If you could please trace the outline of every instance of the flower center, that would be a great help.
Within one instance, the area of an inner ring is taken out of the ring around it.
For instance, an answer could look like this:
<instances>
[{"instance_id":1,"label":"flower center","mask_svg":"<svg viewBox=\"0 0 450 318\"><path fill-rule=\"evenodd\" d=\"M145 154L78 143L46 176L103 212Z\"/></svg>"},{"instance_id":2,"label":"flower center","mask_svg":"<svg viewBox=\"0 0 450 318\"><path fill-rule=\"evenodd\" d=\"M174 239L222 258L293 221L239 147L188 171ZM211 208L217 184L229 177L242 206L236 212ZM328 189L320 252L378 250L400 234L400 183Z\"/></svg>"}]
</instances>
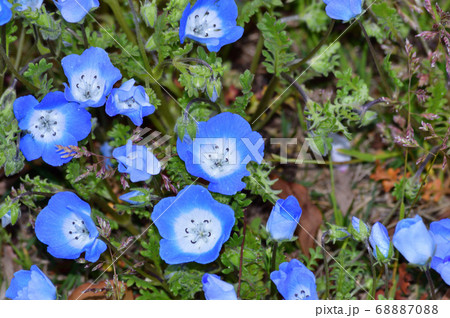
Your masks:
<instances>
[{"instance_id":1,"label":"flower center","mask_svg":"<svg viewBox=\"0 0 450 318\"><path fill-rule=\"evenodd\" d=\"M175 219L174 226L174 233L176 233L177 239L176 237L177 244L182 251L187 253L200 254L204 253L212 249L220 238L222 234L222 229L221 222L209 211L196 208L188 212L182 214Z\"/></svg>"},{"instance_id":2,"label":"flower center","mask_svg":"<svg viewBox=\"0 0 450 318\"><path fill-rule=\"evenodd\" d=\"M83 241L89 238L89 231L88 231L84 221L82 220L77 219L73 219L68 227L68 235L73 239L78 241L79 240Z\"/></svg>"},{"instance_id":3,"label":"flower center","mask_svg":"<svg viewBox=\"0 0 450 318\"><path fill-rule=\"evenodd\" d=\"M294 294L294 298L297 300L302 300L306 298L310 297L309 290L302 289L304 288L302 286L301 289L299 291Z\"/></svg>"},{"instance_id":4,"label":"flower center","mask_svg":"<svg viewBox=\"0 0 450 318\"><path fill-rule=\"evenodd\" d=\"M39 110L41 111L36 111L30 120L30 125L28 129L31 134L32 134L33 138L39 141L48 142L52 141L57 140L62 137L62 134L64 130L65 123L65 119L63 115L58 111L54 110Z\"/></svg>"},{"instance_id":5,"label":"flower center","mask_svg":"<svg viewBox=\"0 0 450 318\"><path fill-rule=\"evenodd\" d=\"M205 220L197 222L193 219L191 219L191 223L193 224L185 228L186 237L190 238L190 243L193 244L197 244L199 240L203 240L206 244L211 235L212 235L210 229L209 225L211 221L212 220Z\"/></svg>"},{"instance_id":6,"label":"flower center","mask_svg":"<svg viewBox=\"0 0 450 318\"><path fill-rule=\"evenodd\" d=\"M116 96L116 102L118 106L120 109L129 111L130 110L135 110L139 108L139 105L133 96L125 100L121 101L119 100L117 94Z\"/></svg>"},{"instance_id":7,"label":"flower center","mask_svg":"<svg viewBox=\"0 0 450 318\"><path fill-rule=\"evenodd\" d=\"M218 38L223 35L222 28L222 22L218 15L215 11L203 7L197 9L189 15L186 25L186 33L193 36L201 38Z\"/></svg>"},{"instance_id":8,"label":"flower center","mask_svg":"<svg viewBox=\"0 0 450 318\"><path fill-rule=\"evenodd\" d=\"M236 148L236 144L234 139L222 138L211 138L213 139L204 141L200 140L198 142L200 145L199 153L200 157L200 164L205 172L213 178L220 178L232 174L239 168L238 161L239 157Z\"/></svg>"},{"instance_id":9,"label":"flower center","mask_svg":"<svg viewBox=\"0 0 450 318\"><path fill-rule=\"evenodd\" d=\"M87 70L76 78L74 82L75 89L73 90L73 94L76 99L83 102L88 100L92 100L96 102L102 97L104 91L105 85L105 81L100 78L95 70Z\"/></svg>"}]
</instances>

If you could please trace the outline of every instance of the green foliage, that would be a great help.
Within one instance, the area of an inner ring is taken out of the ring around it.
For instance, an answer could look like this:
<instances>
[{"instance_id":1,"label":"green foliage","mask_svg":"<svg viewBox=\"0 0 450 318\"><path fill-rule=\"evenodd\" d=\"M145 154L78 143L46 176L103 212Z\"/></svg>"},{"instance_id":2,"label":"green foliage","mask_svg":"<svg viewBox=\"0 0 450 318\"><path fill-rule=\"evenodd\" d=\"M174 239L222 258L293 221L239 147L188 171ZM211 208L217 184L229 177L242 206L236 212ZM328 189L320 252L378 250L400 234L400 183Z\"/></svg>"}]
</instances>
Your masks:
<instances>
[{"instance_id":1,"label":"green foliage","mask_svg":"<svg viewBox=\"0 0 450 318\"><path fill-rule=\"evenodd\" d=\"M313 1L304 11L300 12L300 19L306 22L308 29L314 32L318 32L325 31L330 23L330 19L327 15L321 2L315 2Z\"/></svg>"},{"instance_id":2,"label":"green foliage","mask_svg":"<svg viewBox=\"0 0 450 318\"><path fill-rule=\"evenodd\" d=\"M277 6L282 6L283 4L281 0L250 0L245 2L245 3L242 7L238 16L237 23L237 24L242 26L250 21L251 17L255 15L260 9L264 7L268 9L271 9Z\"/></svg>"},{"instance_id":3,"label":"green foliage","mask_svg":"<svg viewBox=\"0 0 450 318\"><path fill-rule=\"evenodd\" d=\"M278 199L277 195L282 191L272 189L272 186L278 179L272 180L269 177L271 172L273 168L266 164L257 165L259 164L252 162L247 165L247 167L251 174L249 177L244 177L244 182L247 184L246 188L253 194L261 197L264 202L269 201L276 202Z\"/></svg>"},{"instance_id":4,"label":"green foliage","mask_svg":"<svg viewBox=\"0 0 450 318\"><path fill-rule=\"evenodd\" d=\"M202 290L202 278L205 273L204 270L195 268L198 266L190 264L184 265L169 265L165 272L165 276L169 277L168 280L169 287L172 292L175 296L178 296L182 299L193 299L195 294Z\"/></svg>"},{"instance_id":5,"label":"green foliage","mask_svg":"<svg viewBox=\"0 0 450 318\"><path fill-rule=\"evenodd\" d=\"M339 42L335 42L329 46L324 46L317 52L316 57L312 59L310 63L310 67L315 71L322 75L327 76L331 73L334 72L336 67L339 66L339 61L340 57L338 53L341 46Z\"/></svg>"},{"instance_id":6,"label":"green foliage","mask_svg":"<svg viewBox=\"0 0 450 318\"><path fill-rule=\"evenodd\" d=\"M16 119L13 112L13 104L16 98L15 90L7 89L0 98L0 120L2 124L0 127L0 168L4 167L4 172L6 176L10 176L19 172L24 168L24 157L18 148L20 130Z\"/></svg>"},{"instance_id":7,"label":"green foliage","mask_svg":"<svg viewBox=\"0 0 450 318\"><path fill-rule=\"evenodd\" d=\"M406 25L402 20L395 7L391 6L386 2L379 3L375 3L370 7L377 17L377 22L383 30L388 29L388 33L384 31L385 36L391 38L393 41L399 37L404 38L409 33L409 29Z\"/></svg>"},{"instance_id":8,"label":"green foliage","mask_svg":"<svg viewBox=\"0 0 450 318\"><path fill-rule=\"evenodd\" d=\"M285 30L286 24L282 23L276 19L276 17L269 15L271 14L266 13L257 25L261 32L264 38L264 43L265 49L262 53L266 60L262 63L266 68L268 73L274 74L280 76L282 72L288 71L290 69L285 65L294 60L295 54L289 52L292 42L289 38Z\"/></svg>"},{"instance_id":9,"label":"green foliage","mask_svg":"<svg viewBox=\"0 0 450 318\"><path fill-rule=\"evenodd\" d=\"M25 78L29 79L36 87L39 87L39 90L36 95L42 97L52 90L53 86L53 78L48 79L46 72L53 68L53 63L48 63L45 59L41 59L38 63L29 63L28 68L24 74Z\"/></svg>"},{"instance_id":10,"label":"green foliage","mask_svg":"<svg viewBox=\"0 0 450 318\"><path fill-rule=\"evenodd\" d=\"M245 110L254 94L251 90L252 88L252 84L254 79L254 75L248 69L242 74L240 75L239 80L241 85L242 91L243 96L238 96L229 111L231 111L240 115L244 117L246 116Z\"/></svg>"}]
</instances>

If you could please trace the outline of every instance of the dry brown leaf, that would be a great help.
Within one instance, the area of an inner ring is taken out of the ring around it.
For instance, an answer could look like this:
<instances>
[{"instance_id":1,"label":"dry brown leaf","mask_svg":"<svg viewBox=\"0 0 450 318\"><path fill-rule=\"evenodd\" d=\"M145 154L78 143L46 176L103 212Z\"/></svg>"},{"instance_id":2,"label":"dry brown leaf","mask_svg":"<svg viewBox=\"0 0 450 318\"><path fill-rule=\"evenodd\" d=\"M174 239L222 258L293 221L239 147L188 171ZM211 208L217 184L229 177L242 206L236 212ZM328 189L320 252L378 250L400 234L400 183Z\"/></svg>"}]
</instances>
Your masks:
<instances>
[{"instance_id":1,"label":"dry brown leaf","mask_svg":"<svg viewBox=\"0 0 450 318\"><path fill-rule=\"evenodd\" d=\"M283 191L279 194L280 198L284 199L291 195L295 196L299 202L302 209L302 215L300 219L300 228L297 232L302 251L305 255L309 256L309 248L315 248L315 240L318 231L323 220L320 210L313 204L306 188L300 184L292 183L280 179L272 186L276 190L281 190ZM272 179L276 179L278 176L271 176Z\"/></svg>"},{"instance_id":2,"label":"dry brown leaf","mask_svg":"<svg viewBox=\"0 0 450 318\"><path fill-rule=\"evenodd\" d=\"M398 168L394 170L393 168L389 168L386 170L384 166L381 166L377 161L375 172L369 177L373 180L378 181L382 181L382 185L385 192L390 192L390 191L394 186L401 178L400 172L401 168Z\"/></svg>"},{"instance_id":3,"label":"dry brown leaf","mask_svg":"<svg viewBox=\"0 0 450 318\"><path fill-rule=\"evenodd\" d=\"M85 283L76 288L68 298L68 300L107 300L106 295L106 291L102 291L96 292L91 291L84 293L83 292L88 289L102 289L106 287L106 281L102 281L97 284L91 285L91 283ZM132 290L126 289L125 295L123 300L133 300L134 298ZM114 280L109 280L110 284L114 284ZM122 281L118 284L124 284Z\"/></svg>"}]
</instances>

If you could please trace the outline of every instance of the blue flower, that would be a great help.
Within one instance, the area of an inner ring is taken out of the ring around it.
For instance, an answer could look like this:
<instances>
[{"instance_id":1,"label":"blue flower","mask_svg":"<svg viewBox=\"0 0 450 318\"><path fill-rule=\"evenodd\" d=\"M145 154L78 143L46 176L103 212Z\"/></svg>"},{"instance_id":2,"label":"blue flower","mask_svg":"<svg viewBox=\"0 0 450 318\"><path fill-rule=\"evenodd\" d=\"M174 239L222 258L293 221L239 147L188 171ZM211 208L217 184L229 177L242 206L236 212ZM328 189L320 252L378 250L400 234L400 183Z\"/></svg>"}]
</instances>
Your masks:
<instances>
[{"instance_id":1,"label":"blue flower","mask_svg":"<svg viewBox=\"0 0 450 318\"><path fill-rule=\"evenodd\" d=\"M229 283L222 281L220 277L214 274L210 274L206 273L202 278L203 290L204 291L206 300L237 300L236 292L233 285Z\"/></svg>"},{"instance_id":2,"label":"blue flower","mask_svg":"<svg viewBox=\"0 0 450 318\"><path fill-rule=\"evenodd\" d=\"M67 146L72 145L77 146L78 142L88 136L91 130L91 116L89 112L84 109L80 109L78 104L66 101L62 92L49 92L40 103L31 95L18 98L14 103L14 114L19 123L19 127L27 133L20 139L20 149L27 160L31 161L41 157L47 163L53 166L60 166L70 161L72 157L62 158L55 145Z\"/></svg>"},{"instance_id":3,"label":"blue flower","mask_svg":"<svg viewBox=\"0 0 450 318\"><path fill-rule=\"evenodd\" d=\"M450 219L444 219L437 222L432 222L430 225L430 232L432 233L434 240L436 244L436 251L434 256L431 262L431 267L438 272L446 283L450 286Z\"/></svg>"},{"instance_id":4,"label":"blue flower","mask_svg":"<svg viewBox=\"0 0 450 318\"><path fill-rule=\"evenodd\" d=\"M118 170L122 173L128 173L132 182L146 181L152 177L150 176L159 174L161 167L160 163L150 150L147 147L139 145L133 145L131 140L129 140L126 145L113 150L113 156L119 163Z\"/></svg>"},{"instance_id":5,"label":"blue flower","mask_svg":"<svg viewBox=\"0 0 450 318\"><path fill-rule=\"evenodd\" d=\"M4 228L10 224L11 224L11 211L9 210L6 214L1 217L1 224L3 228Z\"/></svg>"},{"instance_id":6,"label":"blue flower","mask_svg":"<svg viewBox=\"0 0 450 318\"><path fill-rule=\"evenodd\" d=\"M236 21L238 14L238 9L234 0L198 0L192 7L189 2L183 13L180 23L179 37L182 44L186 37L207 45L208 50L214 52L218 52L222 46L232 43L238 40L242 37L244 30L241 26L236 26Z\"/></svg>"},{"instance_id":7,"label":"blue flower","mask_svg":"<svg viewBox=\"0 0 450 318\"><path fill-rule=\"evenodd\" d=\"M167 264L177 264L191 262L196 262L202 264L206 264L216 260L223 245L229 238L233 226L235 222L234 212L229 206L215 201L211 195L204 187L196 185L191 185L180 191L176 197L170 197L162 199L159 203L155 205L151 218L157 227L163 239L160 242L160 256Z\"/></svg>"},{"instance_id":8,"label":"blue flower","mask_svg":"<svg viewBox=\"0 0 450 318\"><path fill-rule=\"evenodd\" d=\"M280 263L279 271L275 271L270 274L270 277L276 286L281 295L287 300L317 300L318 298L316 287L314 274L299 261L294 259L289 262Z\"/></svg>"},{"instance_id":9,"label":"blue flower","mask_svg":"<svg viewBox=\"0 0 450 318\"><path fill-rule=\"evenodd\" d=\"M36 11L42 6L43 0L15 0L14 3L17 3L21 5L16 8L17 11L24 11L28 9L29 9L32 11Z\"/></svg>"},{"instance_id":10,"label":"blue flower","mask_svg":"<svg viewBox=\"0 0 450 318\"><path fill-rule=\"evenodd\" d=\"M390 239L387 230L385 226L379 222L377 222L373 225L369 240L371 245L373 249L373 254L376 259L380 261L384 260L389 258L390 246ZM381 254L385 259L379 259L377 249Z\"/></svg>"},{"instance_id":11,"label":"blue flower","mask_svg":"<svg viewBox=\"0 0 450 318\"><path fill-rule=\"evenodd\" d=\"M187 134L182 141L177 139L177 152L181 159L185 162L187 171L194 176L200 177L210 182L208 189L211 191L221 193L227 195L233 195L244 188L246 184L240 180L245 176L249 176L250 172L246 168L247 162L254 161L261 163L263 157L264 141L259 133L252 131L251 127L245 119L236 114L226 112L218 115L205 122L200 122L195 140L193 142Z\"/></svg>"},{"instance_id":12,"label":"blue flower","mask_svg":"<svg viewBox=\"0 0 450 318\"><path fill-rule=\"evenodd\" d=\"M351 234L354 238L355 239L359 241L366 241L370 235L370 231L367 225L359 219L358 218L353 216L352 219L352 223L350 228L349 229Z\"/></svg>"},{"instance_id":13,"label":"blue flower","mask_svg":"<svg viewBox=\"0 0 450 318\"><path fill-rule=\"evenodd\" d=\"M43 272L35 265L32 265L29 271L27 270L22 270L15 273L9 287L6 292L5 296L13 300L56 300L56 288Z\"/></svg>"},{"instance_id":14,"label":"blue flower","mask_svg":"<svg viewBox=\"0 0 450 318\"><path fill-rule=\"evenodd\" d=\"M346 22L354 18L362 12L362 0L323 0L326 5L326 12L329 17L336 20L341 20Z\"/></svg>"},{"instance_id":15,"label":"blue flower","mask_svg":"<svg viewBox=\"0 0 450 318\"><path fill-rule=\"evenodd\" d=\"M79 103L83 107L99 107L104 105L106 101L106 97L111 91L114 84L122 78L120 71L112 65L107 53L103 48L91 47L83 52L81 55L72 54L63 58L61 62L65 74L68 79L69 85L65 84L65 96L67 100Z\"/></svg>"},{"instance_id":16,"label":"blue flower","mask_svg":"<svg viewBox=\"0 0 450 318\"><path fill-rule=\"evenodd\" d=\"M9 0L0 0L0 25L3 25L7 23L11 20L12 16L12 12L11 10L12 4L7 1Z\"/></svg>"},{"instance_id":17,"label":"blue flower","mask_svg":"<svg viewBox=\"0 0 450 318\"><path fill-rule=\"evenodd\" d=\"M143 122L143 117L147 116L154 113L155 107L149 103L149 95L147 95L143 86L133 86L136 80L132 79L123 84L119 89L112 89L111 94L107 101L105 110L108 115L112 117L121 114L129 117L136 126L141 126Z\"/></svg>"},{"instance_id":18,"label":"blue flower","mask_svg":"<svg viewBox=\"0 0 450 318\"><path fill-rule=\"evenodd\" d=\"M99 7L99 0L60 0L58 1L54 0L55 5L59 9L64 20L70 23L76 23L81 21L89 12L93 8Z\"/></svg>"},{"instance_id":19,"label":"blue flower","mask_svg":"<svg viewBox=\"0 0 450 318\"><path fill-rule=\"evenodd\" d=\"M393 244L408 261L410 263L421 266L426 265L432 258L435 252L436 245L431 234L427 229L420 216L416 214L415 218L407 218L402 220L397 223L393 239Z\"/></svg>"},{"instance_id":20,"label":"blue flower","mask_svg":"<svg viewBox=\"0 0 450 318\"><path fill-rule=\"evenodd\" d=\"M273 208L269 218L267 222L266 229L270 234L271 238L277 241L290 240L293 236L298 223L302 213L302 210L297 199L292 195L285 199L286 200L280 199L278 200Z\"/></svg>"},{"instance_id":21,"label":"blue flower","mask_svg":"<svg viewBox=\"0 0 450 318\"><path fill-rule=\"evenodd\" d=\"M136 205L140 204L144 204L146 202L137 201L132 198L134 198L140 196L144 196L145 194L140 191L133 191L129 192L120 196L119 199L128 203Z\"/></svg>"},{"instance_id":22,"label":"blue flower","mask_svg":"<svg viewBox=\"0 0 450 318\"><path fill-rule=\"evenodd\" d=\"M43 243L48 245L47 251L56 258L69 259L75 259L79 258L81 253L85 252L85 259L90 262L96 262L107 247L105 243L98 238L99 233L91 217L91 209L88 203L82 200L72 192L60 192L51 197L47 206L41 211L37 217L35 225L35 230L37 238Z\"/></svg>"}]
</instances>

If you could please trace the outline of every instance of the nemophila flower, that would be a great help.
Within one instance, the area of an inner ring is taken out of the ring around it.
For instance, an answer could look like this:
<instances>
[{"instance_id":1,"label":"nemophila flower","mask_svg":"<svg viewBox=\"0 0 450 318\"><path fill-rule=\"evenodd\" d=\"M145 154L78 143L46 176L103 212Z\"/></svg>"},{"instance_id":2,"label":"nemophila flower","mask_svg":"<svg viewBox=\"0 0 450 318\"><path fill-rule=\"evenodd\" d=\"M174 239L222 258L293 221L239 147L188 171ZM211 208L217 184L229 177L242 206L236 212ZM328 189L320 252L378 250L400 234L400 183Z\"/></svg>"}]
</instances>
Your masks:
<instances>
[{"instance_id":1,"label":"nemophila flower","mask_svg":"<svg viewBox=\"0 0 450 318\"><path fill-rule=\"evenodd\" d=\"M206 273L202 278L203 289L205 296L206 300L237 300L236 292L233 285L229 283L225 282L218 276L214 274L210 274Z\"/></svg>"},{"instance_id":2,"label":"nemophila flower","mask_svg":"<svg viewBox=\"0 0 450 318\"><path fill-rule=\"evenodd\" d=\"M373 226L370 234L369 241L372 247L374 256L377 260L382 261L389 258L389 253L391 249L390 239L387 230L385 226L379 222L376 222Z\"/></svg>"},{"instance_id":3,"label":"nemophila flower","mask_svg":"<svg viewBox=\"0 0 450 318\"><path fill-rule=\"evenodd\" d=\"M140 196L144 196L145 194L140 191L132 191L130 192L129 192L120 196L119 199L128 203L133 204L143 204L146 202L133 200L133 198L139 197Z\"/></svg>"},{"instance_id":4,"label":"nemophila flower","mask_svg":"<svg viewBox=\"0 0 450 318\"><path fill-rule=\"evenodd\" d=\"M432 222L430 225L430 231L433 237L436 244L436 251L434 256L431 262L431 267L438 272L446 283L450 286L450 219L444 219L437 222Z\"/></svg>"},{"instance_id":5,"label":"nemophila flower","mask_svg":"<svg viewBox=\"0 0 450 318\"><path fill-rule=\"evenodd\" d=\"M91 209L88 203L82 200L72 192L59 192L51 197L46 207L41 211L37 217L35 225L35 230L37 238L43 243L48 245L47 251L56 258L69 259L76 259L80 257L81 253L85 252L85 259L90 262L96 262L107 247L105 243L98 238L99 233L91 217Z\"/></svg>"},{"instance_id":6,"label":"nemophila flower","mask_svg":"<svg viewBox=\"0 0 450 318\"><path fill-rule=\"evenodd\" d=\"M229 238L233 226L235 222L234 212L228 205L222 204L214 200L208 190L201 186L193 185L185 188L175 197L164 198L155 206L151 217L163 239L160 242L160 256L167 264L177 264L191 262L196 262L202 264L206 264L216 260L223 245Z\"/></svg>"},{"instance_id":7,"label":"nemophila flower","mask_svg":"<svg viewBox=\"0 0 450 318\"><path fill-rule=\"evenodd\" d=\"M279 199L274 206L267 222L266 229L270 234L271 238L277 241L289 240L293 237L295 229L298 223L302 213L302 210L297 199L292 195L285 199Z\"/></svg>"},{"instance_id":8,"label":"nemophila flower","mask_svg":"<svg viewBox=\"0 0 450 318\"><path fill-rule=\"evenodd\" d=\"M151 178L152 175L157 175L161 170L161 165L157 159L147 147L139 145L133 145L131 140L129 140L126 145L113 150L113 156L119 163L118 170L122 173L128 173L132 182L146 181Z\"/></svg>"},{"instance_id":9,"label":"nemophila flower","mask_svg":"<svg viewBox=\"0 0 450 318\"><path fill-rule=\"evenodd\" d=\"M318 298L314 274L299 261L294 259L289 262L285 262L280 265L279 270L271 273L270 277L276 286L280 294L287 300L317 300Z\"/></svg>"},{"instance_id":10,"label":"nemophila flower","mask_svg":"<svg viewBox=\"0 0 450 318\"><path fill-rule=\"evenodd\" d=\"M72 157L62 158L56 146L58 145L67 146L72 145L76 146L79 141L87 137L91 130L91 116L89 112L84 109L80 109L78 104L66 101L62 92L49 92L39 104L35 97L30 95L18 98L14 103L14 114L19 123L19 127L26 133L20 140L20 149L27 160L31 161L41 157L47 163L53 166L59 166L70 161Z\"/></svg>"},{"instance_id":11,"label":"nemophila flower","mask_svg":"<svg viewBox=\"0 0 450 318\"><path fill-rule=\"evenodd\" d=\"M99 107L104 105L106 101L106 97L111 91L114 84L122 78L121 73L111 62L106 51L102 48L92 47L83 52L81 55L72 54L63 58L61 62L65 74L68 79L69 85L65 84L65 96L67 100L79 103L83 107Z\"/></svg>"},{"instance_id":12,"label":"nemophila flower","mask_svg":"<svg viewBox=\"0 0 450 318\"><path fill-rule=\"evenodd\" d=\"M341 20L346 22L354 18L362 12L362 0L323 0L326 5L326 12L329 17L336 20Z\"/></svg>"},{"instance_id":13,"label":"nemophila flower","mask_svg":"<svg viewBox=\"0 0 450 318\"><path fill-rule=\"evenodd\" d=\"M21 270L15 273L9 287L6 292L5 296L13 300L56 300L56 288L43 272L35 265L32 265L30 270Z\"/></svg>"},{"instance_id":14,"label":"nemophila flower","mask_svg":"<svg viewBox=\"0 0 450 318\"><path fill-rule=\"evenodd\" d=\"M136 126L141 126L143 122L143 118L155 112L155 107L151 104L143 86L134 86L136 80L132 79L122 84L121 88L112 89L111 94L108 99L106 105L105 110L108 115L112 117L121 114L129 117Z\"/></svg>"},{"instance_id":15,"label":"nemophila flower","mask_svg":"<svg viewBox=\"0 0 450 318\"><path fill-rule=\"evenodd\" d=\"M393 244L408 261L410 263L421 266L428 264L435 252L436 245L431 234L427 229L420 216L417 215L413 218L407 218L402 220L397 223L393 239Z\"/></svg>"},{"instance_id":16,"label":"nemophila flower","mask_svg":"<svg viewBox=\"0 0 450 318\"><path fill-rule=\"evenodd\" d=\"M15 0L14 3L17 3L21 5L16 8L17 11L24 11L30 9L31 11L35 11L39 9L42 6L43 0Z\"/></svg>"},{"instance_id":17,"label":"nemophila flower","mask_svg":"<svg viewBox=\"0 0 450 318\"><path fill-rule=\"evenodd\" d=\"M11 211L9 210L6 214L1 217L1 224L4 229L7 225L11 224Z\"/></svg>"},{"instance_id":18,"label":"nemophila flower","mask_svg":"<svg viewBox=\"0 0 450 318\"><path fill-rule=\"evenodd\" d=\"M352 225L350 231L354 238L359 241L365 241L369 236L370 231L367 225L359 219L358 218L353 216L352 219Z\"/></svg>"},{"instance_id":19,"label":"nemophila flower","mask_svg":"<svg viewBox=\"0 0 450 318\"><path fill-rule=\"evenodd\" d=\"M236 26L236 21L238 14L238 9L234 0L198 0L192 7L189 2L183 13L180 23L179 37L182 44L186 37L206 45L209 51L218 52L222 46L232 43L238 40L242 37L244 30L241 26Z\"/></svg>"},{"instance_id":20,"label":"nemophila flower","mask_svg":"<svg viewBox=\"0 0 450 318\"><path fill-rule=\"evenodd\" d=\"M245 168L249 161L254 161L259 163L263 160L264 141L259 133L252 131L251 127L247 121L239 115L226 112L218 115L205 122L198 123L198 130L194 142L187 134L182 141L177 139L177 152L181 159L185 162L187 171L194 176L200 177L210 182L208 189L211 191L221 193L227 195L232 195L240 191L245 187L245 183L240 180L245 176L249 176L250 172Z\"/></svg>"},{"instance_id":21,"label":"nemophila flower","mask_svg":"<svg viewBox=\"0 0 450 318\"><path fill-rule=\"evenodd\" d=\"M89 12L93 8L99 7L99 0L57 0L59 1L54 0L55 5L59 9L64 20L70 23L77 23L81 21Z\"/></svg>"},{"instance_id":22,"label":"nemophila flower","mask_svg":"<svg viewBox=\"0 0 450 318\"><path fill-rule=\"evenodd\" d=\"M3 25L7 23L11 20L12 16L12 12L11 10L12 4L7 1L9 0L0 0L0 25Z\"/></svg>"}]
</instances>

